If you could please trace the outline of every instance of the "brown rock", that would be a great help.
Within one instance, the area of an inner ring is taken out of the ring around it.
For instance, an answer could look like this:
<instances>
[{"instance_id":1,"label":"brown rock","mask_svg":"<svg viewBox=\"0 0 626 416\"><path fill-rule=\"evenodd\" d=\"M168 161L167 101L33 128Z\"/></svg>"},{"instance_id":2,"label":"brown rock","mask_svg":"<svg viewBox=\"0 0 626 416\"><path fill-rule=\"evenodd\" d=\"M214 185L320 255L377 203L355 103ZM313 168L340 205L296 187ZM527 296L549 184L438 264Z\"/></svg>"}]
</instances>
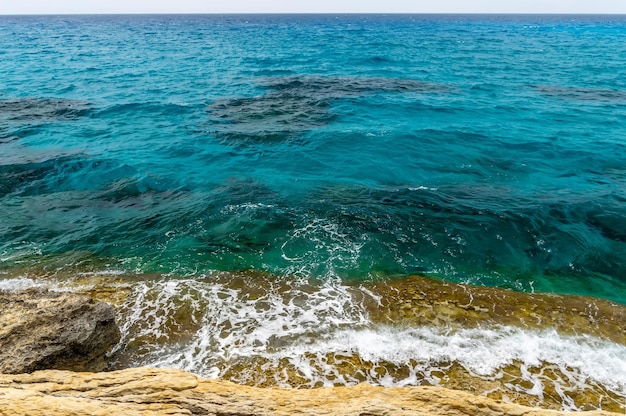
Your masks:
<instances>
[{"instance_id":1,"label":"brown rock","mask_svg":"<svg viewBox=\"0 0 626 416\"><path fill-rule=\"evenodd\" d=\"M581 296L515 292L498 288L467 285L435 280L420 276L411 276L404 279L388 281L372 285L367 288L380 297L380 302L370 300L366 303L371 319L377 322L405 324L413 326L438 324L451 329L458 328L469 328L493 324L514 326L529 329L540 329L553 328L562 335L586 334L606 339L619 344L626 345L626 307L611 301Z\"/></svg>"},{"instance_id":2,"label":"brown rock","mask_svg":"<svg viewBox=\"0 0 626 416\"><path fill-rule=\"evenodd\" d=\"M23 375L0 375L0 416L51 416L62 415L87 416L221 415L243 416L250 415L325 415L384 416L405 415L458 416L462 415L483 416L513 415L522 416L551 416L571 414L552 410L535 409L514 404L500 402L484 397L438 387L412 387L394 388L376 387L364 384L352 387L323 388L309 390L269 389L240 386L226 381L204 380L180 370L138 368L106 373L77 373L50 370ZM595 411L579 413L586 416L618 415L610 412Z\"/></svg>"},{"instance_id":3,"label":"brown rock","mask_svg":"<svg viewBox=\"0 0 626 416\"><path fill-rule=\"evenodd\" d=\"M120 340L120 333L115 323L115 312L109 305L86 297L68 293L58 293L37 289L30 289L22 292L0 292L0 373L21 373L44 369L61 369L87 371L100 371L106 368L105 354Z\"/></svg>"}]
</instances>

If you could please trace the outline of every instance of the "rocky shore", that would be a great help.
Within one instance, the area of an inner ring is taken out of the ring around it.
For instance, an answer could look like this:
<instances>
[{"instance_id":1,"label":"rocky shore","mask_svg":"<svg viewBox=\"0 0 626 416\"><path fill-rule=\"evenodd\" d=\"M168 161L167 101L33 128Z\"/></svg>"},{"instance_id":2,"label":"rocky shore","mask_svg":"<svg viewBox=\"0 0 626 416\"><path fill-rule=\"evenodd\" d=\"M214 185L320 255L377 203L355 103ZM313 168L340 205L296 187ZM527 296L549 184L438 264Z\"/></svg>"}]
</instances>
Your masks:
<instances>
[{"instance_id":1,"label":"rocky shore","mask_svg":"<svg viewBox=\"0 0 626 416\"><path fill-rule=\"evenodd\" d=\"M90 298L69 293L59 293L35 288L19 292L0 292L0 373L24 373L46 369L58 369L88 371L100 371L108 367L104 355L120 340L120 332L115 322L115 312L110 305Z\"/></svg>"},{"instance_id":2,"label":"rocky shore","mask_svg":"<svg viewBox=\"0 0 626 416\"><path fill-rule=\"evenodd\" d=\"M21 375L0 375L0 416L52 416L61 415L84 416L114 415L137 416L177 415L263 416L300 415L409 416L462 416L497 416L501 415L522 416L563 415L567 413L550 410L535 409L514 404L498 402L485 397L438 387L411 387L395 388L375 387L363 384L357 386L299 390L245 387L226 381L204 380L180 370L138 368L105 373L76 373L64 371L43 371ZM601 411L579 413L586 416L609 416L618 414Z\"/></svg>"},{"instance_id":3,"label":"rocky shore","mask_svg":"<svg viewBox=\"0 0 626 416\"><path fill-rule=\"evenodd\" d=\"M429 386L393 388L377 387L363 383L357 386L298 390L242 386L226 381L202 379L188 372L169 369L135 368L109 372L97 372L106 369L106 353L118 342L120 334L115 322L115 311L107 304L78 294L52 292L38 289L31 289L20 292L0 292L0 416L111 415L239 415L357 415L361 416L386 415L517 415L522 416L559 415L565 412L527 407L461 391ZM610 412L598 410L580 413L586 415L617 415Z\"/></svg>"}]
</instances>

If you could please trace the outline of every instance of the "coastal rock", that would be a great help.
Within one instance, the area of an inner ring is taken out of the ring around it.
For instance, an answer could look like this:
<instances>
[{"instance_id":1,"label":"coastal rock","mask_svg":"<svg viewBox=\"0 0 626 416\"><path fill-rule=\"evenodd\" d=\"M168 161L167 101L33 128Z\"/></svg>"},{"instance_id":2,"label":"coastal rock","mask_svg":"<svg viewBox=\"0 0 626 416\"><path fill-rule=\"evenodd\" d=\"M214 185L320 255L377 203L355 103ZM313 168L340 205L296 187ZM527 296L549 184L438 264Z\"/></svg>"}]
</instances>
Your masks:
<instances>
[{"instance_id":1,"label":"coastal rock","mask_svg":"<svg viewBox=\"0 0 626 416\"><path fill-rule=\"evenodd\" d=\"M120 340L120 333L115 321L115 313L111 306L80 295L52 292L35 288L19 292L0 292L0 373L10 374L30 372L42 369L58 369L84 371L100 371L106 368L105 354Z\"/></svg>"},{"instance_id":2,"label":"coastal rock","mask_svg":"<svg viewBox=\"0 0 626 416\"><path fill-rule=\"evenodd\" d=\"M138 368L105 373L78 373L50 370L21 375L0 375L0 416L53 416L57 415L92 416L124 415L128 416L185 415L274 415L346 415L365 416L384 415L389 416L400 415L493 416L504 415L533 416L563 415L567 413L551 410L535 409L514 404L500 402L484 397L438 387L412 387L394 388L376 387L365 384L349 387L325 388L307 390L267 389L241 386L225 381L205 380L180 370ZM580 412L584 416L617 415L605 411Z\"/></svg>"},{"instance_id":3,"label":"coastal rock","mask_svg":"<svg viewBox=\"0 0 626 416\"><path fill-rule=\"evenodd\" d=\"M553 328L561 335L576 335L585 334L608 340L626 346L626 307L608 300L572 295L562 295L543 293L526 293L490 287L477 286L441 281L415 275L403 279L375 284L368 288L379 297L381 301L369 301L366 306L373 321L380 322L389 322L414 326L433 325L453 329L495 325L508 325L528 329L542 330Z\"/></svg>"}]
</instances>

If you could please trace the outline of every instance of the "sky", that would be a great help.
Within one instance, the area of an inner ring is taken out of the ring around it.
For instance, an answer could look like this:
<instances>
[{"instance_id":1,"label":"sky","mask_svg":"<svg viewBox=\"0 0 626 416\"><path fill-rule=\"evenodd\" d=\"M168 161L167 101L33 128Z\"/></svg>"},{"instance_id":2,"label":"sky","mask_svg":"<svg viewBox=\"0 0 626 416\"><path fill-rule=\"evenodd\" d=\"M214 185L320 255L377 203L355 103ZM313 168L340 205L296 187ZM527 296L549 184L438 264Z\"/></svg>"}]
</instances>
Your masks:
<instances>
[{"instance_id":1,"label":"sky","mask_svg":"<svg viewBox=\"0 0 626 416\"><path fill-rule=\"evenodd\" d=\"M626 0L401 0L51 0L0 0L0 14L61 14L124 13L619 13L626 14Z\"/></svg>"}]
</instances>

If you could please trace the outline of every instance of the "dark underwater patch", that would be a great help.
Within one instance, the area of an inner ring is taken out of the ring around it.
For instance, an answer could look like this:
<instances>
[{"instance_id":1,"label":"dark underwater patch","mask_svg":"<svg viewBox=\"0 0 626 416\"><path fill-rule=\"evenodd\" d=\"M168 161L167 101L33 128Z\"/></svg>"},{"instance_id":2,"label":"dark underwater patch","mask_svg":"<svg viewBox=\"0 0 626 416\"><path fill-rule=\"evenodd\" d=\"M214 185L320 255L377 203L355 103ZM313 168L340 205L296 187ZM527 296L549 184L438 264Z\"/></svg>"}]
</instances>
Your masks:
<instances>
[{"instance_id":1,"label":"dark underwater patch","mask_svg":"<svg viewBox=\"0 0 626 416\"><path fill-rule=\"evenodd\" d=\"M29 190L32 190L33 184L54 173L60 163L68 161L68 157L61 157L61 158L45 160L43 161L6 164L0 165L0 176L2 179L0 182L0 196L4 196L16 192L22 193Z\"/></svg>"},{"instance_id":2,"label":"dark underwater patch","mask_svg":"<svg viewBox=\"0 0 626 416\"><path fill-rule=\"evenodd\" d=\"M553 97L566 100L594 102L599 103L615 103L617 102L626 103L626 91L609 89L568 86L548 85L538 85L533 88L539 92L547 96Z\"/></svg>"},{"instance_id":3,"label":"dark underwater patch","mask_svg":"<svg viewBox=\"0 0 626 416\"><path fill-rule=\"evenodd\" d=\"M329 109L330 102L313 97L291 96L283 94L270 94L258 97L225 99L214 103L211 107L211 113L216 124L213 128L218 137L227 141L241 141L252 140L256 142L282 141L300 136L304 132L330 123L335 117Z\"/></svg>"},{"instance_id":4,"label":"dark underwater patch","mask_svg":"<svg viewBox=\"0 0 626 416\"><path fill-rule=\"evenodd\" d=\"M90 108L89 103L81 100L24 97L22 98L8 98L0 99L0 123L9 121L25 123L34 122L44 122L60 120L72 120L84 116Z\"/></svg>"},{"instance_id":5,"label":"dark underwater patch","mask_svg":"<svg viewBox=\"0 0 626 416\"><path fill-rule=\"evenodd\" d=\"M345 97L367 95L385 92L408 93L422 93L445 92L450 89L444 85L402 78L368 77L352 76L331 76L308 75L304 76L268 77L260 80L259 84L271 91L280 92L302 97L313 96L319 99L335 99Z\"/></svg>"},{"instance_id":6,"label":"dark underwater patch","mask_svg":"<svg viewBox=\"0 0 626 416\"><path fill-rule=\"evenodd\" d=\"M334 101L349 97L357 97L382 93L438 93L448 91L447 86L401 78L331 76L309 75L280 77L265 77L258 80L259 86L267 91L263 95L246 98L241 97L224 99L214 102L209 109L213 120L212 132L225 141L249 141L260 142L283 141L298 137L310 130L326 125L333 121L336 117L331 108Z\"/></svg>"},{"instance_id":7,"label":"dark underwater patch","mask_svg":"<svg viewBox=\"0 0 626 416\"><path fill-rule=\"evenodd\" d=\"M23 136L25 127L60 121L71 120L75 120L86 115L89 111L91 107L87 101L66 99L50 98L19 97L21 98L0 98L0 144L17 140Z\"/></svg>"},{"instance_id":8,"label":"dark underwater patch","mask_svg":"<svg viewBox=\"0 0 626 416\"><path fill-rule=\"evenodd\" d=\"M121 165L111 160L90 158L80 154L66 154L43 159L31 159L27 157L0 164L0 197L12 194L23 196L33 196L68 191L80 191L103 188L107 188L109 183L131 177L135 174L135 170L126 165Z\"/></svg>"}]
</instances>

